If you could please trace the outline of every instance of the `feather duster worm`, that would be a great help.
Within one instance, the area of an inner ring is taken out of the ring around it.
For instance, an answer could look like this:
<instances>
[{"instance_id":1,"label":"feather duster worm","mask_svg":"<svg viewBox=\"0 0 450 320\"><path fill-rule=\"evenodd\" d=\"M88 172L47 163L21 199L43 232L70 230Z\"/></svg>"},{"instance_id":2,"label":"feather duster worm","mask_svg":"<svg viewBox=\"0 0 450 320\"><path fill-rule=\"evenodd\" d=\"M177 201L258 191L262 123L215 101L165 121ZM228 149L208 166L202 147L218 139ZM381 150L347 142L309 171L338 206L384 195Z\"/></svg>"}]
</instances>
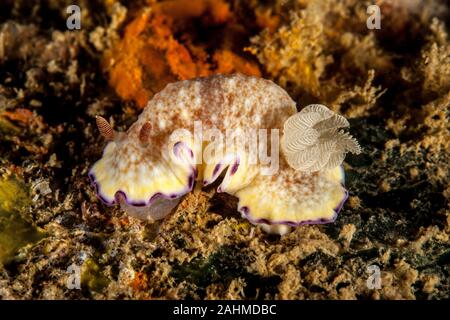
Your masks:
<instances>
[{"instance_id":1,"label":"feather duster worm","mask_svg":"<svg viewBox=\"0 0 450 320\"><path fill-rule=\"evenodd\" d=\"M104 118L97 117L97 124L102 135L109 141L100 160L95 163L89 174L99 197L105 203L111 205L117 203L130 214L139 218L153 220L162 219L174 209L183 195L191 191L196 180L206 186L222 178L218 191L234 195L239 198L238 209L252 224L261 225L265 231L284 234L294 225L333 222L347 197L347 192L343 185L344 175L341 165L346 152L359 152L359 146L348 134L338 129L348 126L348 122L325 107L318 105L312 105L297 113L295 103L284 90L272 82L264 79L236 74L232 75L219 75L172 83L152 98L136 122L126 132L116 133ZM230 142L249 142L259 133L260 140L256 148L229 148L228 132L238 132ZM197 131L195 125L200 122L204 132L214 132L219 136L226 133L227 140L215 138L213 143L207 144ZM268 170L267 162L257 161L262 152L277 156L275 170ZM282 133L281 146L282 154L278 155L279 143L275 133L267 143L267 130Z\"/></svg>"}]
</instances>

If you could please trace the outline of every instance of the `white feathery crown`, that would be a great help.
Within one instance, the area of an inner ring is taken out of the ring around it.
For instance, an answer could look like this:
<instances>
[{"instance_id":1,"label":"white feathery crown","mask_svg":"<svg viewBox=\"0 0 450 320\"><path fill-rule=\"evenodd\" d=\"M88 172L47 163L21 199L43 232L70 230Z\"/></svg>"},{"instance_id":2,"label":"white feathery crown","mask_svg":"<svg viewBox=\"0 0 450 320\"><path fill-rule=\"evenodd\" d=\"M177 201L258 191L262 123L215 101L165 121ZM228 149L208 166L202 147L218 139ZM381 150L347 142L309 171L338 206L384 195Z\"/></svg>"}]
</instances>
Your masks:
<instances>
[{"instance_id":1,"label":"white feathery crown","mask_svg":"<svg viewBox=\"0 0 450 320\"><path fill-rule=\"evenodd\" d=\"M335 113L323 105L317 104L313 104L306 107L286 120L284 124L284 132L281 143L282 149L288 164L293 168L300 171L311 172L334 168L342 164L347 152L359 154L361 149L356 139L340 128L349 127L349 122L342 116Z\"/></svg>"}]
</instances>

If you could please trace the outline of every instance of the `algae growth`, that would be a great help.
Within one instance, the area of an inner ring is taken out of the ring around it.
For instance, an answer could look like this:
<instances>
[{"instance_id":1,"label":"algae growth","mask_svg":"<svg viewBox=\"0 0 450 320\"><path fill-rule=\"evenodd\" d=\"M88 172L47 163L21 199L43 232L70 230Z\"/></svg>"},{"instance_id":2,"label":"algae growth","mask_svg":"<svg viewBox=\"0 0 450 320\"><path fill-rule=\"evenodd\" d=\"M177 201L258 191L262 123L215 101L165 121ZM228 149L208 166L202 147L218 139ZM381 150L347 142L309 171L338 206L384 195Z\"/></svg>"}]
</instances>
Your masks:
<instances>
[{"instance_id":1,"label":"algae growth","mask_svg":"<svg viewBox=\"0 0 450 320\"><path fill-rule=\"evenodd\" d=\"M30 245L36 242L43 237L43 233L38 230L31 222L27 221L23 218L24 214L20 210L26 210L30 203L30 195L26 185L14 177L2 177L0 180L0 264L7 263L17 252L17 250L26 245Z\"/></svg>"}]
</instances>

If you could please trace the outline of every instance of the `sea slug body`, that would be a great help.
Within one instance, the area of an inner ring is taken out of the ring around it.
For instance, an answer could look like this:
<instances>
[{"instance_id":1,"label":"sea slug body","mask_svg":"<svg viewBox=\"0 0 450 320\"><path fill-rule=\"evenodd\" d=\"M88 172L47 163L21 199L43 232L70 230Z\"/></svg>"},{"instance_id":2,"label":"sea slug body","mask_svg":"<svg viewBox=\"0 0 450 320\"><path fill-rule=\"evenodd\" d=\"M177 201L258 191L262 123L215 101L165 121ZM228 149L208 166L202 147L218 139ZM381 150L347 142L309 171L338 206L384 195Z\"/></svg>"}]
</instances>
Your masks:
<instances>
[{"instance_id":1,"label":"sea slug body","mask_svg":"<svg viewBox=\"0 0 450 320\"><path fill-rule=\"evenodd\" d=\"M333 222L349 194L344 187L344 173L341 165L346 152L361 152L355 140L338 128L347 127L348 122L325 107L318 105L307 107L305 112L297 112L295 103L284 90L269 80L235 74L231 75L218 75L173 83L154 96L137 120L126 132L115 132L103 118L97 117L97 124L102 135L109 141L100 160L95 163L89 174L100 199L109 206L118 203L130 214L143 219L155 220L162 219L174 209L184 195L192 190L195 182L208 185L222 178L218 191L231 194L239 198L238 211L253 224L261 225L268 232L284 234L292 227L304 224ZM263 153L278 155L278 143L276 133L281 133L281 152L272 171L268 170L267 162L253 160L259 156L260 148L226 148L224 140L215 139L214 143L206 144L204 137L198 137L197 127L200 122L202 133L214 133L228 136L228 132L238 132L233 141L241 139L248 141L256 135L260 138L257 142L268 141ZM226 152L214 152L225 148Z\"/></svg>"}]
</instances>

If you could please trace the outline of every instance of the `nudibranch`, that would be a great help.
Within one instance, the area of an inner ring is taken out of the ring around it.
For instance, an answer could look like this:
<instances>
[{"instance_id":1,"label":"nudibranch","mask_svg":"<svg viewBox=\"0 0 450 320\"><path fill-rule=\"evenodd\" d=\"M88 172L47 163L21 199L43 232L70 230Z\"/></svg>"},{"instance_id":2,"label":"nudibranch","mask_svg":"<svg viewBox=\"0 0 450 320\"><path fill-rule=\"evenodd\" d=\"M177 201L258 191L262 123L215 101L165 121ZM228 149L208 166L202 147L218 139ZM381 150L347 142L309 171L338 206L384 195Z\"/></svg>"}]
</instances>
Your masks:
<instances>
[{"instance_id":1,"label":"nudibranch","mask_svg":"<svg viewBox=\"0 0 450 320\"><path fill-rule=\"evenodd\" d=\"M119 204L129 214L142 219L155 220L165 218L177 205L183 196L192 190L195 184L209 185L216 181L220 182L217 192L226 192L239 198L238 211L253 224L260 225L267 232L285 234L291 227L308 224L333 222L349 194L344 186L344 173L341 165L346 152L361 152L358 143L341 129L348 126L347 120L321 105L311 105L298 112L295 103L283 89L269 80L237 74L231 75L218 75L172 83L154 96L133 125L125 132L116 132L104 118L97 117L96 121L101 134L109 141L104 150L102 158L95 163L89 173L99 198L107 205ZM253 141L255 136L259 137L258 146L245 148L228 146L240 146L238 142ZM269 171L267 161L259 161L261 154L274 156ZM230 132L234 133L232 143L228 143ZM206 139L202 136L205 132L210 136ZM281 141L277 140L278 134L282 136ZM202 131L195 128L200 124ZM226 141L218 137L226 136Z\"/></svg>"}]
</instances>

